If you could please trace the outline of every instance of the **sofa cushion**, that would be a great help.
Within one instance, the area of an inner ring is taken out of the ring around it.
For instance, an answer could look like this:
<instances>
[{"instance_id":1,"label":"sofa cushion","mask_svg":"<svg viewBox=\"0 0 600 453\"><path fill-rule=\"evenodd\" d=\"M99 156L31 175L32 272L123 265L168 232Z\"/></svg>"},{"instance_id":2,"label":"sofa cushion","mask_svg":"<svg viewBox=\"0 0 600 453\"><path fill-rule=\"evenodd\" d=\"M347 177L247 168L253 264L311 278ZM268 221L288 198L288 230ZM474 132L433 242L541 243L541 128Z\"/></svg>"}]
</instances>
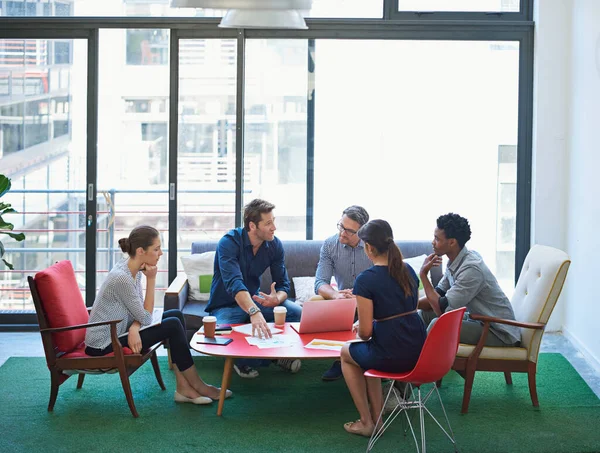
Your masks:
<instances>
[{"instance_id":1,"label":"sofa cushion","mask_svg":"<svg viewBox=\"0 0 600 453\"><path fill-rule=\"evenodd\" d=\"M190 299L201 301L208 301L210 294L210 290L214 269L214 265L215 251L208 252L186 256L181 256L181 260L189 283L189 295Z\"/></svg>"},{"instance_id":2,"label":"sofa cushion","mask_svg":"<svg viewBox=\"0 0 600 453\"><path fill-rule=\"evenodd\" d=\"M55 328L88 323L89 316L70 261L65 260L59 262L40 272L35 275L35 282L37 290L40 296L49 326ZM62 352L68 352L76 348L84 341L86 330L84 328L52 334L54 343L57 349Z\"/></svg>"},{"instance_id":3,"label":"sofa cushion","mask_svg":"<svg viewBox=\"0 0 600 453\"><path fill-rule=\"evenodd\" d=\"M482 350L480 357L482 359L494 359L517 360L527 360L527 349L520 347L501 347L485 346ZM475 348L475 345L466 344L460 343L457 354L458 357L467 357L472 353Z\"/></svg>"},{"instance_id":4,"label":"sofa cushion","mask_svg":"<svg viewBox=\"0 0 600 453\"><path fill-rule=\"evenodd\" d=\"M292 277L295 295L295 302L301 305L315 295L314 289L316 277L312 276L312 277L306 276L308 277Z\"/></svg>"}]
</instances>

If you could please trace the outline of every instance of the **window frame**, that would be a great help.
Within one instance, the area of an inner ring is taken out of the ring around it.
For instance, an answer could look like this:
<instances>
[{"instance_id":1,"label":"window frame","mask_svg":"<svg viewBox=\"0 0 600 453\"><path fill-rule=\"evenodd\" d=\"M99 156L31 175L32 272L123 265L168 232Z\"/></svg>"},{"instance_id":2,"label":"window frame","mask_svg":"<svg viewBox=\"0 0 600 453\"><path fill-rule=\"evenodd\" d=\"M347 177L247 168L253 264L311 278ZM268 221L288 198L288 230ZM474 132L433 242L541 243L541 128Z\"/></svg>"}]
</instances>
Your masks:
<instances>
[{"instance_id":1,"label":"window frame","mask_svg":"<svg viewBox=\"0 0 600 453\"><path fill-rule=\"evenodd\" d=\"M96 264L95 259L96 239L96 177L97 135L99 30L105 28L137 29L146 28L170 29L169 144L169 250L169 283L177 276L177 154L179 98L179 40L200 38L237 39L236 123L236 174L241 175L243 170L244 140L244 76L246 39L308 39L309 47L307 79L314 78L315 62L310 58L316 39L352 39L514 41L519 43L519 83L517 165L517 196L515 262L515 282L530 246L531 205L534 26L532 19L533 0L520 0L521 11L517 13L439 12L424 14L397 11L399 0L384 0L383 19L306 19L308 30L238 29L217 28L221 18L125 17L0 17L0 39L21 38L56 39L88 39L87 144L87 187L91 189L92 196L87 196L86 215L91 220L86 237L86 305L91 306L95 297ZM313 93L307 104L307 174L306 239L313 239L313 208L315 196L314 189L314 138L315 122ZM0 313L0 330L28 330L36 323L35 313L15 314ZM236 184L235 223L241 226L243 178L237 177Z\"/></svg>"}]
</instances>

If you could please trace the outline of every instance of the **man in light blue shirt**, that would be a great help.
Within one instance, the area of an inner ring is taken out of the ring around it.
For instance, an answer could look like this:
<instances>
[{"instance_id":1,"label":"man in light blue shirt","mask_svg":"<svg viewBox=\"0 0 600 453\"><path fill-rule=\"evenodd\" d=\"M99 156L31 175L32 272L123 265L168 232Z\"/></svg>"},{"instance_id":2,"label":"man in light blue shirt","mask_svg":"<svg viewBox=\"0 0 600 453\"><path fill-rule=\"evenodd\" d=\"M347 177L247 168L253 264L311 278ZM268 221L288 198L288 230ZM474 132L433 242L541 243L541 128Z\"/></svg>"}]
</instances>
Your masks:
<instances>
[{"instance_id":1,"label":"man in light blue shirt","mask_svg":"<svg viewBox=\"0 0 600 453\"><path fill-rule=\"evenodd\" d=\"M368 222L369 216L366 210L360 206L353 205L345 209L337 226L339 233L326 239L321 248L315 283L315 293L325 300L353 297L352 290L356 276L373 265L364 252L364 244L357 234L359 228ZM336 361L329 370L323 374L322 379L327 381L339 379L342 375L340 361ZM337 289L331 285L331 277L335 277Z\"/></svg>"}]
</instances>

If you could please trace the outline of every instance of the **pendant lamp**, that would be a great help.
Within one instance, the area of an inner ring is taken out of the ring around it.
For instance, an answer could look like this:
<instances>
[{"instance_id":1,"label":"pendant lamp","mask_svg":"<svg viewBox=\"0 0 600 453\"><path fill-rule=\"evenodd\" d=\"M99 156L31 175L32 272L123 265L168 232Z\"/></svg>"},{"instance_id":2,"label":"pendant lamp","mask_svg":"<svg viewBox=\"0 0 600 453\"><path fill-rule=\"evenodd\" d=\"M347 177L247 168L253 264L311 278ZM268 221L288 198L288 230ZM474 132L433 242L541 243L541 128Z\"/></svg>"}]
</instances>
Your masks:
<instances>
[{"instance_id":1,"label":"pendant lamp","mask_svg":"<svg viewBox=\"0 0 600 453\"><path fill-rule=\"evenodd\" d=\"M308 29L300 11L309 11L312 5L312 0L171 0L171 6L181 8L203 8L226 9L227 13L223 17L219 26L223 28L269 28L292 29Z\"/></svg>"}]
</instances>

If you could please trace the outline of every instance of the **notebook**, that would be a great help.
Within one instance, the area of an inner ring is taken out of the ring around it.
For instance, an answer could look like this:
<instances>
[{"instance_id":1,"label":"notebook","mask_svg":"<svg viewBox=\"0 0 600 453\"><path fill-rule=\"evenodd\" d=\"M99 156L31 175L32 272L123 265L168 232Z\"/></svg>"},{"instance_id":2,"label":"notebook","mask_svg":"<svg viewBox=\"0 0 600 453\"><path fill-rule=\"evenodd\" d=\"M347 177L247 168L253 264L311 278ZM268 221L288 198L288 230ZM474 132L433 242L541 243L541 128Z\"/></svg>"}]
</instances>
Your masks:
<instances>
[{"instance_id":1,"label":"notebook","mask_svg":"<svg viewBox=\"0 0 600 453\"><path fill-rule=\"evenodd\" d=\"M308 301L304 302L300 323L290 323L291 327L300 334L320 332L343 331L347 331L351 330L354 321L356 308L356 298L349 298L347 299L321 300Z\"/></svg>"}]
</instances>

